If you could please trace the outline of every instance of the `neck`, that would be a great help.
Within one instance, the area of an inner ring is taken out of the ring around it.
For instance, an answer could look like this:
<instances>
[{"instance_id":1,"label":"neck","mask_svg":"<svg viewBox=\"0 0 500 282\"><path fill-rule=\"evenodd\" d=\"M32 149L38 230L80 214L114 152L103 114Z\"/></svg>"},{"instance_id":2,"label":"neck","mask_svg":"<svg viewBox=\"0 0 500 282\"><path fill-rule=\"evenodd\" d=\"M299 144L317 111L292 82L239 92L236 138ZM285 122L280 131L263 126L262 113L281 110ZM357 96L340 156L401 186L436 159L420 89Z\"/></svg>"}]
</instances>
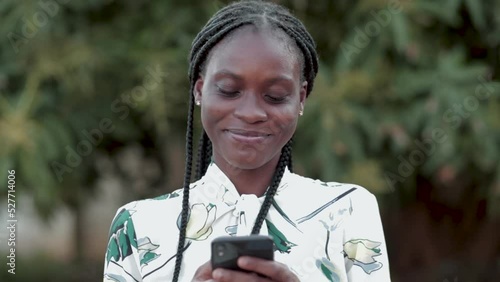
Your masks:
<instances>
[{"instance_id":1,"label":"neck","mask_svg":"<svg viewBox=\"0 0 500 282\"><path fill-rule=\"evenodd\" d=\"M215 158L214 160L218 166L226 175L234 185L239 194L254 194L258 197L262 196L266 192L267 188L270 184L278 163L280 155L279 155L261 167L254 169L243 169L235 167L223 161L219 162Z\"/></svg>"}]
</instances>

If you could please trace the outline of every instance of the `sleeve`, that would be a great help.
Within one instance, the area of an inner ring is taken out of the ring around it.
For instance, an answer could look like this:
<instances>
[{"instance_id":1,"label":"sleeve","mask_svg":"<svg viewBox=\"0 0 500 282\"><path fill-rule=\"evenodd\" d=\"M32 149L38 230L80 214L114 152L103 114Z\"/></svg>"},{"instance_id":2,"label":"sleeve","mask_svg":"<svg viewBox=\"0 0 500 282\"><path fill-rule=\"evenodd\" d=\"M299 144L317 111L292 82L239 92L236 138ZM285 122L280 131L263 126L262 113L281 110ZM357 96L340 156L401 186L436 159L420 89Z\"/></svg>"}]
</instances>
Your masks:
<instances>
[{"instance_id":1,"label":"sleeve","mask_svg":"<svg viewBox=\"0 0 500 282\"><path fill-rule=\"evenodd\" d=\"M132 216L136 212L134 209L135 205L133 202L118 209L110 228L104 266L103 281L123 282L128 281L142 281L142 279L139 264L139 258L136 234Z\"/></svg>"},{"instance_id":2,"label":"sleeve","mask_svg":"<svg viewBox=\"0 0 500 282\"><path fill-rule=\"evenodd\" d=\"M344 230L343 251L348 280L351 282L359 282L363 281L370 282L390 282L390 274L388 258L383 229L378 206L375 196L362 187L358 187L357 191L351 196L349 209L350 215L348 219Z\"/></svg>"}]
</instances>

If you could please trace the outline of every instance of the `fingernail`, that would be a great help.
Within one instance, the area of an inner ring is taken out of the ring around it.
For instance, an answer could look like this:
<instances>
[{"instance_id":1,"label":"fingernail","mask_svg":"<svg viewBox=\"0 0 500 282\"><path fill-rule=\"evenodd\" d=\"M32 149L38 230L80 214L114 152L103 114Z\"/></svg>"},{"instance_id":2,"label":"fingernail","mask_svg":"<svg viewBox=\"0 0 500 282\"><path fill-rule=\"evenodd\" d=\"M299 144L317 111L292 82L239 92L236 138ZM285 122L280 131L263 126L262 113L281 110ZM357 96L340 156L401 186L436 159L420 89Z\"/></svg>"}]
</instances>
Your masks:
<instances>
[{"instance_id":1,"label":"fingernail","mask_svg":"<svg viewBox=\"0 0 500 282\"><path fill-rule=\"evenodd\" d=\"M223 274L221 270L219 269L215 269L217 270L214 270L212 274L214 279L221 279L223 276Z\"/></svg>"},{"instance_id":2,"label":"fingernail","mask_svg":"<svg viewBox=\"0 0 500 282\"><path fill-rule=\"evenodd\" d=\"M240 266L248 266L250 262L248 258L246 257L241 257L240 259L239 257L239 262Z\"/></svg>"}]
</instances>

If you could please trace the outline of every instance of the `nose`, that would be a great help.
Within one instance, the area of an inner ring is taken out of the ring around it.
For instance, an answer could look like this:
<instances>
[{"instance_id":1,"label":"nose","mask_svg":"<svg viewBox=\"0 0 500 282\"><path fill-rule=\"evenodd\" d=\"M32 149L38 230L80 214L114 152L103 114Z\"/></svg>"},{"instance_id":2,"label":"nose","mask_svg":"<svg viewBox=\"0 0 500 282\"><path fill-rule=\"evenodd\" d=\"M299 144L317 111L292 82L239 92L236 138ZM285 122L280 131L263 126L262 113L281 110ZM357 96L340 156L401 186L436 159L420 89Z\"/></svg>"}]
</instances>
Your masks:
<instances>
[{"instance_id":1,"label":"nose","mask_svg":"<svg viewBox=\"0 0 500 282\"><path fill-rule=\"evenodd\" d=\"M256 123L264 121L267 119L267 114L262 104L261 105L262 101L259 100L258 94L252 93L245 93L238 101L234 113L236 117L248 123Z\"/></svg>"}]
</instances>

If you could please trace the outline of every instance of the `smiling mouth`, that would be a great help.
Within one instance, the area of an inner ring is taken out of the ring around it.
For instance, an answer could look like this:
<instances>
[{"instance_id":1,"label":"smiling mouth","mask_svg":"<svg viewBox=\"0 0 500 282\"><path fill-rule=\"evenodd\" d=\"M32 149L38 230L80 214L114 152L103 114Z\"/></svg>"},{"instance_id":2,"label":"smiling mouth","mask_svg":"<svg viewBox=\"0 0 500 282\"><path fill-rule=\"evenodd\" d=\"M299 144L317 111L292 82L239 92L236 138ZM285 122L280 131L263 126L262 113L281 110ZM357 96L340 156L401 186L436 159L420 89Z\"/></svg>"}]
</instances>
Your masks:
<instances>
[{"instance_id":1,"label":"smiling mouth","mask_svg":"<svg viewBox=\"0 0 500 282\"><path fill-rule=\"evenodd\" d=\"M228 129L224 131L226 131L232 134L238 135L246 137L267 137L272 135L264 132L254 131L243 130L237 129Z\"/></svg>"},{"instance_id":2,"label":"smiling mouth","mask_svg":"<svg viewBox=\"0 0 500 282\"><path fill-rule=\"evenodd\" d=\"M264 132L255 131L251 131L236 129L229 129L227 130L223 130L226 132L236 141L238 142L251 144L255 144L264 142L267 138L271 136L272 135Z\"/></svg>"}]
</instances>

